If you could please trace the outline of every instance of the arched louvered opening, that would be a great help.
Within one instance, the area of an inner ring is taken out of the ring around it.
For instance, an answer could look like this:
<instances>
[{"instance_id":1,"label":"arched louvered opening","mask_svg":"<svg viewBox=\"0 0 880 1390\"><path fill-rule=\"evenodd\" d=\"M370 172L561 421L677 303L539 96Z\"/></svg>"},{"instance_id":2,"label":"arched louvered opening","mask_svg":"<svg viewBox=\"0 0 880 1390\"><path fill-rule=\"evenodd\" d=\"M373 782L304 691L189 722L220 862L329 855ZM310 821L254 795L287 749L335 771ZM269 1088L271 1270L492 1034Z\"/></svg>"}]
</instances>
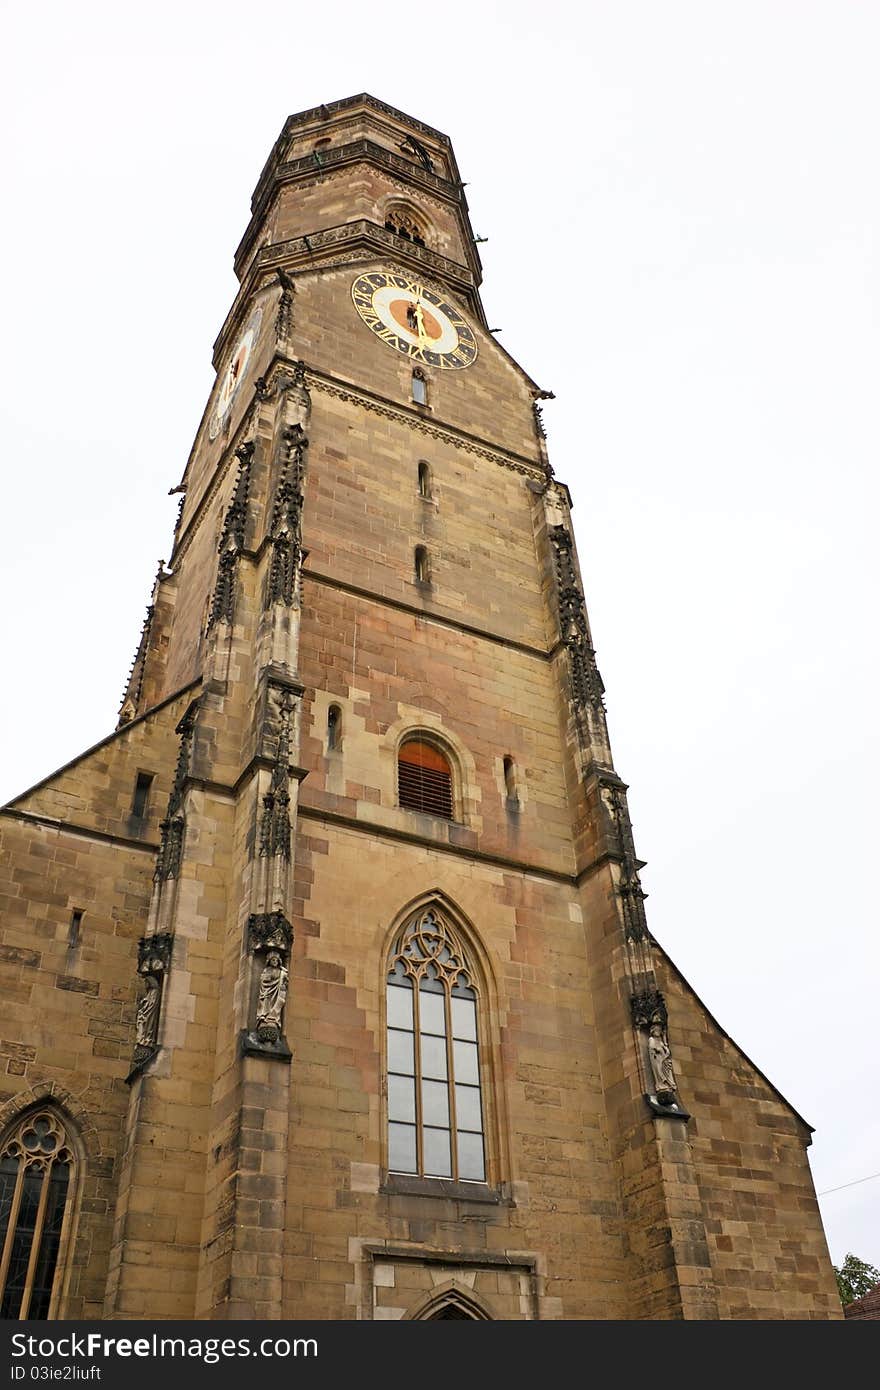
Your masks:
<instances>
[{"instance_id":1,"label":"arched louvered opening","mask_svg":"<svg viewBox=\"0 0 880 1390\"><path fill-rule=\"evenodd\" d=\"M70 1243L75 1195L80 1174L76 1147L69 1123L51 1106L40 1105L21 1117L0 1142L0 1320L45 1320L56 1316Z\"/></svg>"},{"instance_id":2,"label":"arched louvered opening","mask_svg":"<svg viewBox=\"0 0 880 1390\"><path fill-rule=\"evenodd\" d=\"M454 809L452 769L445 755L434 745L418 739L412 739L403 744L398 755L398 797L401 807L453 820Z\"/></svg>"}]
</instances>

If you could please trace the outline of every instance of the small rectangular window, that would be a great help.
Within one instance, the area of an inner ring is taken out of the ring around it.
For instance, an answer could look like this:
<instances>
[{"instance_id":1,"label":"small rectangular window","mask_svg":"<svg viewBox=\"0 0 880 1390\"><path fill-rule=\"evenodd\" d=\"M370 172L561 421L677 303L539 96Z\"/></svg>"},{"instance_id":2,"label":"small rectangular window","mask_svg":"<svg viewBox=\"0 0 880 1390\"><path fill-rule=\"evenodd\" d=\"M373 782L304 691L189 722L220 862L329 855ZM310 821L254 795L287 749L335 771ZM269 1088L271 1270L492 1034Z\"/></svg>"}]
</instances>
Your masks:
<instances>
[{"instance_id":1,"label":"small rectangular window","mask_svg":"<svg viewBox=\"0 0 880 1390\"><path fill-rule=\"evenodd\" d=\"M153 779L153 774L138 772L136 780L131 813L134 818L143 819L146 815L148 806L150 789Z\"/></svg>"}]
</instances>

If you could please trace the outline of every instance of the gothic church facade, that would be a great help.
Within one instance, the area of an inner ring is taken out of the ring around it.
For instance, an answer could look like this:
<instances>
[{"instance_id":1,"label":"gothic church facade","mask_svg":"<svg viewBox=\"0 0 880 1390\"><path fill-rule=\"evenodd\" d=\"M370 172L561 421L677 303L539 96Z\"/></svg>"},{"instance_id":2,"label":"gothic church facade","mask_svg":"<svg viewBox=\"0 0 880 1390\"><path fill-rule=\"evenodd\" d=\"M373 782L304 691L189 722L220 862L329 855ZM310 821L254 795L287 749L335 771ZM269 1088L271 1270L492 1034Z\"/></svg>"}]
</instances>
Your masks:
<instances>
[{"instance_id":1,"label":"gothic church facade","mask_svg":"<svg viewBox=\"0 0 880 1390\"><path fill-rule=\"evenodd\" d=\"M614 768L565 489L550 469L540 414L541 390L488 333L479 294L481 267L448 137L365 94L289 118L261 174L235 265L240 287L215 346L217 377L185 470L172 556L156 581L116 732L2 809L0 865L0 1291L8 1318L625 1319L828 1318L841 1314L806 1156L810 1128L716 1023L649 934L624 784Z\"/></svg>"}]
</instances>

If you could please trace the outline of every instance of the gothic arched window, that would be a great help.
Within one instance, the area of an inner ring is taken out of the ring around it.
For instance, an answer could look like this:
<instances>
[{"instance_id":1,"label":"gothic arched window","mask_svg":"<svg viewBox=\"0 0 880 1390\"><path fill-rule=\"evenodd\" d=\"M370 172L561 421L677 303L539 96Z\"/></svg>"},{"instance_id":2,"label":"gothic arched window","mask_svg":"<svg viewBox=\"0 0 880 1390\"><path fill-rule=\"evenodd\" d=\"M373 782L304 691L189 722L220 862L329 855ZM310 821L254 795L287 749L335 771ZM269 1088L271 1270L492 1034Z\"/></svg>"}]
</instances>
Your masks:
<instances>
[{"instance_id":1,"label":"gothic arched window","mask_svg":"<svg viewBox=\"0 0 880 1390\"><path fill-rule=\"evenodd\" d=\"M65 1248L69 1241L77 1177L76 1150L67 1124L53 1108L41 1106L29 1110L6 1135L0 1147L0 1320L43 1320L56 1316L65 1263Z\"/></svg>"},{"instance_id":2,"label":"gothic arched window","mask_svg":"<svg viewBox=\"0 0 880 1390\"><path fill-rule=\"evenodd\" d=\"M390 1172L465 1181L486 1182L486 1169L480 1077L478 1012L479 997L472 968L457 934L436 907L427 907L410 920L397 937L390 957L387 985L388 1168Z\"/></svg>"},{"instance_id":3,"label":"gothic arched window","mask_svg":"<svg viewBox=\"0 0 880 1390\"><path fill-rule=\"evenodd\" d=\"M426 229L421 219L405 208L393 206L387 210L385 218L385 228L403 239L408 240L419 246L426 246Z\"/></svg>"},{"instance_id":4,"label":"gothic arched window","mask_svg":"<svg viewBox=\"0 0 880 1390\"><path fill-rule=\"evenodd\" d=\"M451 766L445 754L435 745L417 737L409 739L401 746L398 755L398 799L401 807L450 820L454 818L453 780Z\"/></svg>"}]
</instances>

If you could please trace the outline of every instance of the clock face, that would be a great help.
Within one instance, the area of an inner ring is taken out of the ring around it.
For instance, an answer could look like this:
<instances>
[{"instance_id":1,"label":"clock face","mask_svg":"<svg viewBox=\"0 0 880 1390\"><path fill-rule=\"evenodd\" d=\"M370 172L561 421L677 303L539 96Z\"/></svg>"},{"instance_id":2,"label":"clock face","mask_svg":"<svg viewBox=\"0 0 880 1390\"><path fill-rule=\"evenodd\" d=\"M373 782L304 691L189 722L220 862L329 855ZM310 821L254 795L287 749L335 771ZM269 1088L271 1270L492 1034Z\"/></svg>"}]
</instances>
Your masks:
<instances>
[{"instance_id":1,"label":"clock face","mask_svg":"<svg viewBox=\"0 0 880 1390\"><path fill-rule=\"evenodd\" d=\"M245 374L258 333L262 316L262 310L258 308L252 316L233 352L221 381L216 404L209 426L209 437L212 441L217 435Z\"/></svg>"},{"instance_id":2,"label":"clock face","mask_svg":"<svg viewBox=\"0 0 880 1390\"><path fill-rule=\"evenodd\" d=\"M455 307L428 288L402 274L377 271L360 275L352 285L352 297L355 307L365 323L384 343L418 363L433 367L451 369L467 367L473 363L478 351L476 338L461 314Z\"/></svg>"}]
</instances>

